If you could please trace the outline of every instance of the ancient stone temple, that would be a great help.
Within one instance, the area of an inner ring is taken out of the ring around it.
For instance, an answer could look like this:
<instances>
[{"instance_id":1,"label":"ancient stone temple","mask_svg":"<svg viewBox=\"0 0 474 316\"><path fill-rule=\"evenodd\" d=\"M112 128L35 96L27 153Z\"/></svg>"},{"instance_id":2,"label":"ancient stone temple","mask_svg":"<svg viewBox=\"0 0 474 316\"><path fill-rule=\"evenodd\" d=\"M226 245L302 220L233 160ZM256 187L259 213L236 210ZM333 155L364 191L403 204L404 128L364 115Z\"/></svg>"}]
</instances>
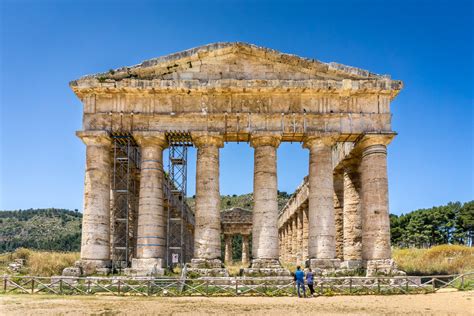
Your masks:
<instances>
[{"instance_id":1,"label":"ancient stone temple","mask_svg":"<svg viewBox=\"0 0 474 316\"><path fill-rule=\"evenodd\" d=\"M216 43L145 61L138 65L86 76L69 84L83 103L83 127L77 134L86 144L86 166L81 263L89 269L110 267L111 225L114 220L111 210L112 138L120 132L137 144L141 156L137 181L136 228L129 241L132 271L161 270L165 265L166 231L163 162L163 150L170 145L170 135L179 135L183 140L197 147L196 186L196 205L192 220L187 220L189 231L193 230L193 249L191 267L195 269L222 269L221 252L221 226L219 180L219 152L226 142L247 142L254 150L254 207L252 211L252 248L251 268L264 270L281 269L281 255L286 260L306 261L312 267L328 267L390 264L391 254L390 250L386 148L395 135L391 128L390 103L402 87L402 83L385 75L377 75L364 70L335 63L325 63L243 43ZM309 152L309 175L300 192L306 192L306 198L296 196L280 215L277 200L277 149L281 142L301 142Z\"/></svg>"}]
</instances>

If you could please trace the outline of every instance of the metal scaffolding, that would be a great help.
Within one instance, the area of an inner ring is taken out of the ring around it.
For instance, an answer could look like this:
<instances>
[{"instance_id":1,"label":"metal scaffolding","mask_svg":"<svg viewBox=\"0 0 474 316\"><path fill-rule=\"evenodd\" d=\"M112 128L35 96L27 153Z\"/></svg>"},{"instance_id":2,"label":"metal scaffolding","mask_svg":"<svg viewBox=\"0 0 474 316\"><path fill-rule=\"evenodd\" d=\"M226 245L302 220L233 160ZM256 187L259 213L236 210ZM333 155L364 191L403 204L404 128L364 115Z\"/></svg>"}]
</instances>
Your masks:
<instances>
[{"instance_id":1,"label":"metal scaffolding","mask_svg":"<svg viewBox=\"0 0 474 316\"><path fill-rule=\"evenodd\" d=\"M192 243L189 237L192 232L188 231L192 228L190 224L194 224L194 218L190 218L192 215L186 202L187 174L187 159L188 147L192 146L192 141L189 133L173 132L169 132L167 135L169 146L169 153L167 178L169 186L164 192L168 195L167 230L167 259L166 257L167 266L171 268L178 264L183 265L192 255Z\"/></svg>"},{"instance_id":2,"label":"metal scaffolding","mask_svg":"<svg viewBox=\"0 0 474 316\"><path fill-rule=\"evenodd\" d=\"M138 201L139 187L140 157L140 151L138 146L130 133L124 133L117 132L110 134L113 141L113 162L111 208L111 257L114 270L120 270L129 266L131 259L134 255L137 226Z\"/></svg>"}]
</instances>

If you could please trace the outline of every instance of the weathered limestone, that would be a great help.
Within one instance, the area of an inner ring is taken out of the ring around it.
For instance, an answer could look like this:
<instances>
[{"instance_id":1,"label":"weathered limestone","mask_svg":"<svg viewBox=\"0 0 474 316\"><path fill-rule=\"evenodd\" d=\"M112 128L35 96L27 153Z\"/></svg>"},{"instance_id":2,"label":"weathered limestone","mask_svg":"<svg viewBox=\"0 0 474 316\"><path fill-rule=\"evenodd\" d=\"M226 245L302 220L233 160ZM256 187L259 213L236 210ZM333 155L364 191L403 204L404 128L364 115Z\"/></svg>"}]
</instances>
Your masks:
<instances>
[{"instance_id":1,"label":"weathered limestone","mask_svg":"<svg viewBox=\"0 0 474 316\"><path fill-rule=\"evenodd\" d=\"M335 221L335 236L336 258L343 260L343 247L344 249L343 241L344 237L343 230L344 223L343 222L344 219L343 214L343 204L344 188L343 177L340 173L334 174L334 199Z\"/></svg>"},{"instance_id":2,"label":"weathered limestone","mask_svg":"<svg viewBox=\"0 0 474 316\"><path fill-rule=\"evenodd\" d=\"M242 264L246 265L247 264L249 263L249 235L242 235Z\"/></svg>"},{"instance_id":3,"label":"weathered limestone","mask_svg":"<svg viewBox=\"0 0 474 316\"><path fill-rule=\"evenodd\" d=\"M221 229L219 181L219 148L223 147L223 140L222 136L216 133L203 132L192 134L193 141L198 149L197 157L196 180L195 237L194 256L191 263L193 268L201 268L220 269L222 266L220 240Z\"/></svg>"},{"instance_id":4,"label":"weathered limestone","mask_svg":"<svg viewBox=\"0 0 474 316\"><path fill-rule=\"evenodd\" d=\"M308 255L309 238L309 226L308 211L307 207L303 207L303 257L303 261L307 261L309 254ZM307 205L308 204L304 205L307 206Z\"/></svg>"},{"instance_id":5,"label":"weathered limestone","mask_svg":"<svg viewBox=\"0 0 474 316\"><path fill-rule=\"evenodd\" d=\"M363 149L361 157L359 172L360 172L360 197L362 212L362 258L366 261L368 266L381 263L379 269L385 271L392 268L390 264L387 265L385 260L391 259L390 227L388 203L388 188L386 150L386 146L391 140L393 136L375 135L366 135L359 145Z\"/></svg>"},{"instance_id":6,"label":"weathered limestone","mask_svg":"<svg viewBox=\"0 0 474 316\"><path fill-rule=\"evenodd\" d=\"M277 134L259 133L254 133L251 138L251 146L255 149L254 154L254 200L252 242L253 267L279 267L278 238L278 213L277 190L277 163L276 150L280 143L281 136Z\"/></svg>"},{"instance_id":7,"label":"weathered limestone","mask_svg":"<svg viewBox=\"0 0 474 316\"><path fill-rule=\"evenodd\" d=\"M137 247L137 257L132 259L132 269L127 272L133 275L162 275L164 271L165 249L166 245L165 220L163 194L163 151L167 146L166 134L147 131L140 131L133 134L134 138L140 146L141 152L141 168L138 219Z\"/></svg>"},{"instance_id":8,"label":"weathered limestone","mask_svg":"<svg viewBox=\"0 0 474 316\"><path fill-rule=\"evenodd\" d=\"M309 136L305 139L304 146L310 150L309 183L309 252L310 266L316 268L328 268L337 267L339 261L335 259L335 230L334 197L333 172L332 159L332 151L331 147L335 141L335 135L317 135L315 136Z\"/></svg>"},{"instance_id":9,"label":"weathered limestone","mask_svg":"<svg viewBox=\"0 0 474 316\"><path fill-rule=\"evenodd\" d=\"M224 239L225 245L225 256L224 260L225 264L232 264L233 262L232 240L232 235L225 235Z\"/></svg>"},{"instance_id":10,"label":"weathered limestone","mask_svg":"<svg viewBox=\"0 0 474 316\"><path fill-rule=\"evenodd\" d=\"M304 263L303 254L304 247L303 244L303 219L304 213L303 215L303 210L299 210L297 213L296 219L297 225L297 248L296 259L296 263L300 265L300 264Z\"/></svg>"},{"instance_id":11,"label":"weathered limestone","mask_svg":"<svg viewBox=\"0 0 474 316\"><path fill-rule=\"evenodd\" d=\"M359 194L359 177L357 172L352 168L348 167L344 169L343 176L343 182L344 188L343 192L344 196L343 213L344 218L343 223L344 246L343 249L344 265L349 268L357 268L361 267L362 259L362 218Z\"/></svg>"},{"instance_id":12,"label":"weathered limestone","mask_svg":"<svg viewBox=\"0 0 474 316\"><path fill-rule=\"evenodd\" d=\"M86 145L86 164L84 192L84 207L82 225L82 229L81 252L79 264L85 274L90 274L106 270L111 267L110 252L110 168L111 161L110 152L111 142L107 132L103 131L81 131L76 133Z\"/></svg>"},{"instance_id":13,"label":"weathered limestone","mask_svg":"<svg viewBox=\"0 0 474 316\"><path fill-rule=\"evenodd\" d=\"M298 219L297 212L293 217L291 221L292 225L292 237L291 235L292 241L292 261L293 263L297 263L298 251L299 251L298 238L298 225L297 221Z\"/></svg>"}]
</instances>

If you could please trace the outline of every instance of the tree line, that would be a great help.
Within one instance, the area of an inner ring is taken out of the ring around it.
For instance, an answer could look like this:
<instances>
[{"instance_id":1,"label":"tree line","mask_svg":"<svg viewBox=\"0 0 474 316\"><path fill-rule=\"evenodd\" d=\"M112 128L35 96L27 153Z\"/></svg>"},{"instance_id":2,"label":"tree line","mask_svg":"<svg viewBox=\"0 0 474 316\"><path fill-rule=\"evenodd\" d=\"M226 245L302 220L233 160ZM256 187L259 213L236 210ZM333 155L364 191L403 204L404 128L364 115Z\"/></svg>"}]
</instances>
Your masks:
<instances>
[{"instance_id":1,"label":"tree line","mask_svg":"<svg viewBox=\"0 0 474 316\"><path fill-rule=\"evenodd\" d=\"M474 201L464 203L456 202L451 202L446 205L433 207L425 209L420 209L404 214L398 216L393 214L390 215L391 233L391 240L393 246L404 248L408 247L427 248L435 245L444 244L460 244L472 246L474 241Z\"/></svg>"}]
</instances>

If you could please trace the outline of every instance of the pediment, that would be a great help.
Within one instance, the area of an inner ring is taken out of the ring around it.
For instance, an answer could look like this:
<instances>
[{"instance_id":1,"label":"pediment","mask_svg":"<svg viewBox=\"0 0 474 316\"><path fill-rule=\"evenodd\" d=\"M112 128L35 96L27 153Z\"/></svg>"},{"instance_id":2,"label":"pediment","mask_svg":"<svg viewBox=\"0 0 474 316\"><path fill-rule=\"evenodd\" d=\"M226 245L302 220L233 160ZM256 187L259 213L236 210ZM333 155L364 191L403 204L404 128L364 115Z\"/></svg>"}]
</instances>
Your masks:
<instances>
[{"instance_id":1,"label":"pediment","mask_svg":"<svg viewBox=\"0 0 474 316\"><path fill-rule=\"evenodd\" d=\"M360 80L388 78L385 76L380 76L361 69L334 63L324 63L320 61L282 53L274 50L245 43L215 43L191 49L181 52L145 61L135 66L121 68L98 74L86 76L76 81L71 82L72 87L83 81L96 80L100 82L107 82L120 81L126 79L153 80L191 80L204 81L224 79L247 80L329 80L340 81L344 79Z\"/></svg>"}]
</instances>

